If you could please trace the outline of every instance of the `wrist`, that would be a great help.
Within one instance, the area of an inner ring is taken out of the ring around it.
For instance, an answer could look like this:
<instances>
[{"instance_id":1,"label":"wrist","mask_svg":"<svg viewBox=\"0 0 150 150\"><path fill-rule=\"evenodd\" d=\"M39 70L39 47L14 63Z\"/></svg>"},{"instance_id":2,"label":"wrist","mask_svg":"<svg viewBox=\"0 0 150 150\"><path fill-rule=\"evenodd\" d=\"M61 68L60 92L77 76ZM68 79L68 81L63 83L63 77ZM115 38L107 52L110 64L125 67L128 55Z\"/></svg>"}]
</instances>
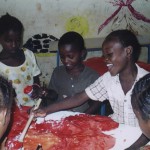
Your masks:
<instances>
[{"instance_id":1,"label":"wrist","mask_svg":"<svg viewBox=\"0 0 150 150\"><path fill-rule=\"evenodd\" d=\"M44 110L45 115L46 117L49 113L47 107L45 107Z\"/></svg>"}]
</instances>

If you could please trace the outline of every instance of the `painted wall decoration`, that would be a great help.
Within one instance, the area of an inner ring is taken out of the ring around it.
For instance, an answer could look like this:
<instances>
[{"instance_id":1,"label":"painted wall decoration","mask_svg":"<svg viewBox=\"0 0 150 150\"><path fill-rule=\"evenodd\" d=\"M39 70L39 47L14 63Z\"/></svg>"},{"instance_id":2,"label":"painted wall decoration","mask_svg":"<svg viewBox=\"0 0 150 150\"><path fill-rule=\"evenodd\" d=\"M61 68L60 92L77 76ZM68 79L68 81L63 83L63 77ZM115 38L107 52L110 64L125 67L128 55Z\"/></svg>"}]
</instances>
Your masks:
<instances>
[{"instance_id":1,"label":"painted wall decoration","mask_svg":"<svg viewBox=\"0 0 150 150\"><path fill-rule=\"evenodd\" d=\"M1 0L0 11L0 16L8 13L18 18L23 24L25 29L23 42L25 43L34 35L38 34L40 35L44 33L48 35L52 35L58 39L66 32L71 30L76 31L82 35L90 48L93 47L100 47L103 38L109 33L113 30L125 28L132 30L137 34L145 37L143 38L150 42L150 25L149 21L150 7L150 0L83 0L22 0ZM52 55L50 52L58 49L57 42L51 42L46 40L44 46L45 48L41 50L38 49L37 61L42 72L41 81L48 84L51 75L53 70L57 65L56 61L57 59L56 55ZM34 46L39 43L39 41L35 41ZM93 56L96 52L92 52ZM48 49L48 44L51 46ZM98 52L96 55L100 55Z\"/></svg>"},{"instance_id":2,"label":"painted wall decoration","mask_svg":"<svg viewBox=\"0 0 150 150\"><path fill-rule=\"evenodd\" d=\"M138 36L139 32L139 28L143 29L146 33L150 28L146 26L148 25L145 23L150 23L150 18L146 17L145 15L138 11L132 5L136 0L112 0L107 3L113 4L112 5L113 7L117 7L115 11L100 25L98 29L98 33L100 33L103 29L105 27L112 21L112 25L111 29L114 30L115 30L122 27L120 23L124 21L125 25L125 28L130 30L137 34ZM147 0L144 1L148 3L150 2ZM141 23L139 26L139 21L141 21ZM138 29L135 28L138 27Z\"/></svg>"},{"instance_id":3,"label":"painted wall decoration","mask_svg":"<svg viewBox=\"0 0 150 150\"><path fill-rule=\"evenodd\" d=\"M20 0L1 0L0 11L0 15L4 15L7 11L10 14L15 16L21 20L24 25L25 30L24 35L24 43L33 35L40 33L46 33L54 36L58 38L63 34L68 31L73 30L78 32L83 35L84 38L99 38L104 37L113 30L120 28L130 28L136 32L140 35L150 35L150 25L149 21L150 17L149 18L150 10L150 0L86 0L85 2L81 0L48 0L24 0L26 1ZM99 34L97 33L99 29Z\"/></svg>"},{"instance_id":4,"label":"painted wall decoration","mask_svg":"<svg viewBox=\"0 0 150 150\"><path fill-rule=\"evenodd\" d=\"M85 17L79 16L74 16L70 18L69 18L66 23L66 30L69 31L75 31L79 33L83 36L87 35L87 34L89 31L89 25L88 21Z\"/></svg>"},{"instance_id":5,"label":"painted wall decoration","mask_svg":"<svg viewBox=\"0 0 150 150\"><path fill-rule=\"evenodd\" d=\"M52 35L49 35L45 33L40 33L42 34L36 34L29 38L23 46L24 47L29 49L34 53L35 53L39 56L48 56L43 54L47 53L45 54L49 53L50 55L48 55L49 57L52 53L53 56L53 53L56 53L56 49L55 51L53 51L49 49L52 42L54 41L58 41L59 39ZM41 54L43 55L40 55Z\"/></svg>"}]
</instances>

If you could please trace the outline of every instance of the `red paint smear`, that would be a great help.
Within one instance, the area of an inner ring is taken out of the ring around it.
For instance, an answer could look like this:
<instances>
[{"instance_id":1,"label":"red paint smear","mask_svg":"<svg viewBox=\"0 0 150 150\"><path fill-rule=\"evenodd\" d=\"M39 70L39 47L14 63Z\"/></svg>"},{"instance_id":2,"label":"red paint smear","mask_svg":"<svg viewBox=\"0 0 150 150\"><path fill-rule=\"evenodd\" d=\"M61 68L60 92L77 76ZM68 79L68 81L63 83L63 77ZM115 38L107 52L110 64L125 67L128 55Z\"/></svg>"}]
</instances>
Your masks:
<instances>
[{"instance_id":1,"label":"red paint smear","mask_svg":"<svg viewBox=\"0 0 150 150\"><path fill-rule=\"evenodd\" d=\"M31 126L32 126L28 131L23 144L26 150L30 149L31 150L35 150L37 145L40 143L42 144L44 150L99 150L107 150L113 147L115 143L115 138L111 137L113 136L106 135L101 131L111 130L117 128L119 124L115 122L110 118L102 116L97 115L93 115L81 114L80 115L72 116L67 117L59 122L53 121L49 121L39 124L34 123L36 122L32 122ZM16 150L19 149L22 145L14 138L20 133L21 133L28 119L27 111L28 107L24 107L21 111L16 107L14 113L13 112L14 117L11 131L10 131L7 144L9 150L10 149ZM14 146L12 149L12 145Z\"/></svg>"},{"instance_id":2,"label":"red paint smear","mask_svg":"<svg viewBox=\"0 0 150 150\"><path fill-rule=\"evenodd\" d=\"M133 5L131 5L134 0L127 0L126 3L121 0L116 1L118 2L109 2L113 4L113 6L119 6L117 10L107 19L104 21L105 22L101 24L98 29L98 33L100 33L100 32L113 18L118 14L122 7L128 7L128 8L132 14L137 20L141 20L145 22L150 23L150 19L145 17L143 14L139 14L141 13L137 11L131 6Z\"/></svg>"}]
</instances>

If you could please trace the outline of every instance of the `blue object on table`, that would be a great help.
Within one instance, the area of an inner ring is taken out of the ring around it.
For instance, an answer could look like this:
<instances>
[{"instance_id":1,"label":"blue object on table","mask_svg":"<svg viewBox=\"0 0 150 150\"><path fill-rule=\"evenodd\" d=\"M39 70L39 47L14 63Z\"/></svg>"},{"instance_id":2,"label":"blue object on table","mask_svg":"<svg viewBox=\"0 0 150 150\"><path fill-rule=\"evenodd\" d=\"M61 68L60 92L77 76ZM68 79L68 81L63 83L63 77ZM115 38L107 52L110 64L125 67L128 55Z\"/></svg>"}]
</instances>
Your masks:
<instances>
[{"instance_id":1,"label":"blue object on table","mask_svg":"<svg viewBox=\"0 0 150 150\"><path fill-rule=\"evenodd\" d=\"M106 114L106 105L103 101L100 108L100 115L105 116Z\"/></svg>"}]
</instances>

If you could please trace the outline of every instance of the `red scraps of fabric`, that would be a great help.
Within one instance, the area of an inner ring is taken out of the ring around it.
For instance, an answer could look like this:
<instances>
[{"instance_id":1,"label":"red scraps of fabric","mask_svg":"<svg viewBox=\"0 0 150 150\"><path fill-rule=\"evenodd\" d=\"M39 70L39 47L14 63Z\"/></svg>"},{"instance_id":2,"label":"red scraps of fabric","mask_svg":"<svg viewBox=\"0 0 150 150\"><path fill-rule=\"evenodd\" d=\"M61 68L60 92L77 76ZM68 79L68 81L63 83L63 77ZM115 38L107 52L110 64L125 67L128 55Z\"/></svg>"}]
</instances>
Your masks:
<instances>
[{"instance_id":1,"label":"red scraps of fabric","mask_svg":"<svg viewBox=\"0 0 150 150\"><path fill-rule=\"evenodd\" d=\"M35 150L39 142L42 146L44 150L92 150L107 150L111 148L115 145L115 138L109 135L105 135L102 131L106 131L111 130L117 128L119 124L113 121L111 118L102 116L96 115L78 114L80 115L70 116L65 118L60 121L52 121L54 120L45 121L41 124L37 124L33 121L28 131L23 143L23 146L25 150ZM8 149L18 150L22 146L19 141L18 143L18 138L24 127L28 119L28 116L27 111L28 107L23 107L22 110L15 108L13 121L11 130L8 136L8 140L7 145Z\"/></svg>"}]
</instances>

